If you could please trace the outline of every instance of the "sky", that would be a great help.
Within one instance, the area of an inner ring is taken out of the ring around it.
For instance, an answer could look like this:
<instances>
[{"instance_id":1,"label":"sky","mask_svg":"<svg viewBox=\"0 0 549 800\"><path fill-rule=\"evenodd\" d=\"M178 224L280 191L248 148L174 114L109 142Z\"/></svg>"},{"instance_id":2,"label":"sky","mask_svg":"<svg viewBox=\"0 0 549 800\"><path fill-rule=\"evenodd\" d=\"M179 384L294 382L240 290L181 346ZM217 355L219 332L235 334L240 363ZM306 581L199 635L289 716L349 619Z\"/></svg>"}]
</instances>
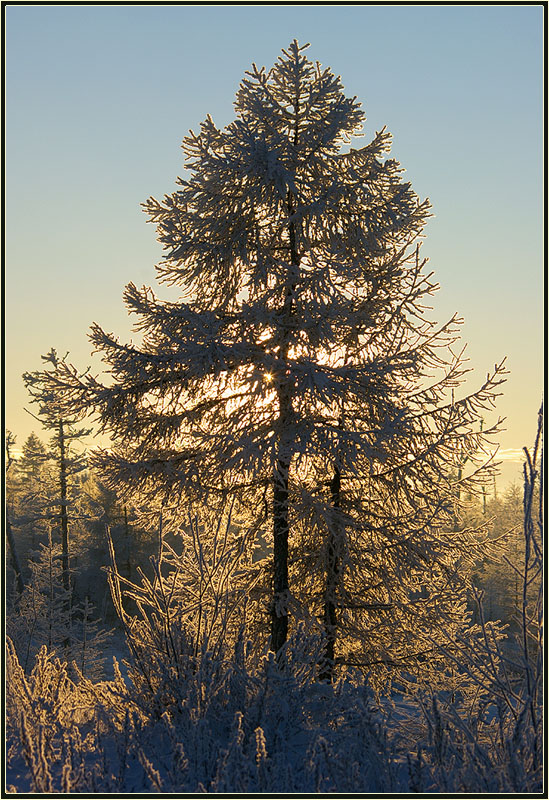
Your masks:
<instances>
[{"instance_id":1,"label":"sky","mask_svg":"<svg viewBox=\"0 0 549 800\"><path fill-rule=\"evenodd\" d=\"M400 162L420 199L429 197L434 209L421 250L441 287L433 301L431 317L443 322L455 312L464 318L463 336L472 369L467 387L474 389L504 356L510 373L496 411L507 420L499 440L503 483L520 478L520 449L533 443L543 384L544 332L543 305L543 6L539 5L321 5L297 4L5 6L5 421L20 445L39 424L23 410L30 407L21 374L41 367L40 355L54 347L80 368L103 369L87 338L92 321L129 341L132 323L122 302L122 290L129 281L152 286L160 297L172 296L156 280L154 268L164 252L139 205L151 195L160 199L175 190L175 177L185 174L180 141L210 113L219 127L234 120L233 100L239 84L252 63L270 67L294 38L311 44L307 55L340 74L347 94L358 98L366 114L364 145L384 126L393 134L392 156Z\"/></svg>"}]
</instances>

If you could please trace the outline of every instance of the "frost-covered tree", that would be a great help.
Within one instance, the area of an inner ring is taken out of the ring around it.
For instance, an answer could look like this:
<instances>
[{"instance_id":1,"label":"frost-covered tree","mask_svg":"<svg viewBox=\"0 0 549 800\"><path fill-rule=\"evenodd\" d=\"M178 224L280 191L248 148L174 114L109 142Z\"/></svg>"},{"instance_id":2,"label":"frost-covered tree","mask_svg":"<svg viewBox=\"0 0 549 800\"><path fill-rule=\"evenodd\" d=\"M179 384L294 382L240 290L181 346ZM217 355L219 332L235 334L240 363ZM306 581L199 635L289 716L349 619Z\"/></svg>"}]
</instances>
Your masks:
<instances>
[{"instance_id":1,"label":"frost-covered tree","mask_svg":"<svg viewBox=\"0 0 549 800\"><path fill-rule=\"evenodd\" d=\"M270 70L253 66L237 91L234 122L220 130L209 117L182 141L188 175L173 194L144 204L167 255L158 267L159 280L180 289L178 301L160 301L149 288L129 284L123 296L143 341L126 345L94 324L91 339L109 367L112 379L107 385L90 375L80 378L67 365L58 386L73 414L93 410L115 445L94 457L106 481L169 507L231 495L259 521L272 526L271 648L279 653L287 639L289 615L316 620L326 639L322 676L330 679L335 660L362 663L367 669L421 659L432 649L435 627L448 614L456 624L461 612L456 587L464 588L457 561L468 559L464 533L450 531L458 494L480 487L482 468L456 477L466 455L471 466L496 428L481 428L481 416L492 406L503 371L498 365L476 393L456 397L466 371L458 340L459 319L437 327L425 314L436 287L418 252L430 205L416 196L397 161L386 157L391 139L385 128L360 149L353 146L365 119L358 100L345 96L340 78L309 59L295 40Z\"/></svg>"},{"instance_id":2,"label":"frost-covered tree","mask_svg":"<svg viewBox=\"0 0 549 800\"><path fill-rule=\"evenodd\" d=\"M33 431L23 443L21 456L15 461L14 468L18 483L12 487L8 495L13 505L13 516L24 540L26 551L35 550L40 542L46 543L49 521L59 516L58 489L56 483L54 454Z\"/></svg>"},{"instance_id":3,"label":"frost-covered tree","mask_svg":"<svg viewBox=\"0 0 549 800\"><path fill-rule=\"evenodd\" d=\"M33 431L27 438L23 444L21 457L18 461L17 466L22 482L29 488L35 491L39 491L39 487L44 483L45 479L44 470L50 458L45 445Z\"/></svg>"},{"instance_id":4,"label":"frost-covered tree","mask_svg":"<svg viewBox=\"0 0 549 800\"><path fill-rule=\"evenodd\" d=\"M49 653L61 655L70 663L75 660L80 671L88 676L97 678L102 675L103 654L102 649L109 641L110 633L100 628L92 605L87 597L79 604L73 603L71 586L67 591L63 582L62 545L53 543L50 526L47 542L41 545L28 564L30 575L18 599L17 609L8 614L6 622L7 632L17 651L24 670L30 669L40 648L45 645Z\"/></svg>"},{"instance_id":5,"label":"frost-covered tree","mask_svg":"<svg viewBox=\"0 0 549 800\"><path fill-rule=\"evenodd\" d=\"M11 565L14 573L17 591L21 594L24 589L21 562L11 523L11 517L12 511L6 502L5 517L6 535L10 556ZM15 445L16 439L11 431L6 430L5 437L6 467L6 488L7 490L13 473L13 446Z\"/></svg>"},{"instance_id":6,"label":"frost-covered tree","mask_svg":"<svg viewBox=\"0 0 549 800\"><path fill-rule=\"evenodd\" d=\"M47 366L44 370L24 373L23 380L33 403L38 407L37 415L32 415L43 425L44 429L53 433L51 443L51 457L55 464L55 469L58 485L57 496L55 500L58 510L56 515L61 533L63 586L67 593L70 588L70 550L69 539L71 491L76 477L86 466L84 457L74 450L74 444L90 433L90 430L76 427L74 417L61 408L55 391L51 390L49 383L60 371L66 357L60 359L53 347L46 355L41 357ZM27 442L29 453L24 453L31 469L29 458L32 450L32 463L36 466L39 461L47 459L47 455L33 439L32 446ZM35 476L33 472L29 479Z\"/></svg>"}]
</instances>

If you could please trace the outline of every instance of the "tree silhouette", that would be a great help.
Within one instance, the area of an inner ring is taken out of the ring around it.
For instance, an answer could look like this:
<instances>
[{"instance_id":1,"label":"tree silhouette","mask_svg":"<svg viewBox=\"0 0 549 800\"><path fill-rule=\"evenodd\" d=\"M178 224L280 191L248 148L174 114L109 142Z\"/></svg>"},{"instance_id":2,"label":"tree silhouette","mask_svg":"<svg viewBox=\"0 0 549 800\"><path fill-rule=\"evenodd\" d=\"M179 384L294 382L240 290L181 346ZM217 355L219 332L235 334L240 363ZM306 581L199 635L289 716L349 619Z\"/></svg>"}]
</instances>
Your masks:
<instances>
[{"instance_id":1,"label":"tree silhouette","mask_svg":"<svg viewBox=\"0 0 549 800\"><path fill-rule=\"evenodd\" d=\"M457 349L459 318L437 327L425 314L436 287L419 254L420 239L430 213L428 200L420 201L395 160L386 157L391 135L383 129L365 147L353 148L365 117L356 98L346 98L340 78L308 59L295 40L270 70L253 66L242 82L235 100L236 119L221 131L208 115L197 134L192 132L182 142L190 178L178 179L179 189L159 202L151 197L144 206L167 254L157 269L161 282L179 287L182 297L176 302L159 301L150 288L128 285L123 296L143 342L126 345L94 323L90 339L109 367L112 380L108 385L89 374L81 378L66 363L56 384L72 414L93 412L113 440L113 448L97 452L93 461L108 482L165 507L232 496L262 524L272 524L271 649L280 654L287 639L290 612L317 620L327 643L320 676L331 680L338 637L347 639L339 660L370 665L400 663L433 650L433 629L453 607L462 608L455 588L464 585L455 564L472 559L464 532L450 532L458 489L476 491L491 475L487 445L498 424L482 429L480 416L493 407L504 370L499 364L475 393L454 398L467 373L463 350ZM465 455L472 471L455 479ZM427 624L422 637L416 633L419 623Z\"/></svg>"},{"instance_id":2,"label":"tree silhouette","mask_svg":"<svg viewBox=\"0 0 549 800\"><path fill-rule=\"evenodd\" d=\"M86 466L84 458L71 450L73 444L90 433L89 429L75 427L75 417L60 406L56 391L51 388L50 384L60 372L66 357L60 358L52 347L47 354L41 357L47 366L45 370L23 373L23 380L34 404L38 407L38 414L33 416L43 425L44 429L53 432L51 445L55 462L58 485L58 518L61 535L63 587L67 596L70 589L70 556L69 527L70 485L75 475L82 471Z\"/></svg>"}]
</instances>

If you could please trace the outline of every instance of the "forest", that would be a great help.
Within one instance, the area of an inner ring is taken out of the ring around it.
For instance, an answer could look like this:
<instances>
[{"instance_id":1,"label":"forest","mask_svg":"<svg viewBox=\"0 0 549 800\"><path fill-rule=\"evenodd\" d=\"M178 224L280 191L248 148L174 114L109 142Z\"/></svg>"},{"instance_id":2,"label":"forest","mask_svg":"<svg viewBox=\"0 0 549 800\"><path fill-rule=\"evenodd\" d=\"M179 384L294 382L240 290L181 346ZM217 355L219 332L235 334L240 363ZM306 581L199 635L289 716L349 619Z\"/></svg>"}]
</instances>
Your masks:
<instances>
[{"instance_id":1,"label":"forest","mask_svg":"<svg viewBox=\"0 0 549 800\"><path fill-rule=\"evenodd\" d=\"M365 116L357 99L345 96L340 78L310 59L295 40L270 70L252 65L235 95L235 121L219 130L210 116L183 140L186 176L174 193L142 204L166 254L156 267L158 282L178 289L178 300L160 300L151 288L127 285L123 302L137 321L129 344L93 323L89 340L107 368L100 376L76 366L53 347L42 357L42 369L22 374L37 430L20 445L6 433L6 791L10 793L306 793L538 793L542 791L542 669L543 407L525 449L522 485L498 488L497 439L503 423L495 415L507 368L499 362L472 390L457 316L440 325L428 317L437 284L421 253L423 230L431 213L429 201L418 198L390 153L391 137L385 128L355 150ZM92 432L109 444L89 447Z\"/></svg>"}]
</instances>

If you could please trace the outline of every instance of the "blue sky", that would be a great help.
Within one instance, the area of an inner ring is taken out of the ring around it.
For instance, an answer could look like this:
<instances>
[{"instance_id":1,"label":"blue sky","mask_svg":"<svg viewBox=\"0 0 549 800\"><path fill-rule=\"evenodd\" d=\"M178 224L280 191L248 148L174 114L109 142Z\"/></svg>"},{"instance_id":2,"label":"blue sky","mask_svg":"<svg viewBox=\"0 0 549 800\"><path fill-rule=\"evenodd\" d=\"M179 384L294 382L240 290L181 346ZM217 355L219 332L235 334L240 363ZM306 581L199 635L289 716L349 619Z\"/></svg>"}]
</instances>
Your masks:
<instances>
[{"instance_id":1,"label":"blue sky","mask_svg":"<svg viewBox=\"0 0 549 800\"><path fill-rule=\"evenodd\" d=\"M233 120L233 99L239 83L252 62L270 66L293 38L312 44L308 55L341 75L347 94L358 96L367 115L364 144L385 124L394 136L392 155L400 161L419 196L430 198L435 216L427 227L423 250L442 288L435 298L433 316L441 321L456 311L465 318L463 334L474 371L470 387L479 383L494 363L506 355L511 373L498 409L508 420L500 442L507 456L532 440L542 389L543 362L542 69L543 9L541 5L491 6L405 6L307 5L172 6L9 6L5 9L6 165L6 423L21 443L37 424L22 411L27 399L20 375L40 366L40 355L53 346L80 366L102 367L91 355L86 331L93 320L124 338L131 337L131 326L120 297L127 281L152 285L165 297L168 291L157 286L153 267L163 253L139 205L148 197L173 192L175 177L183 172L181 139L210 113L219 126ZM517 474L510 460L503 477Z\"/></svg>"}]
</instances>

